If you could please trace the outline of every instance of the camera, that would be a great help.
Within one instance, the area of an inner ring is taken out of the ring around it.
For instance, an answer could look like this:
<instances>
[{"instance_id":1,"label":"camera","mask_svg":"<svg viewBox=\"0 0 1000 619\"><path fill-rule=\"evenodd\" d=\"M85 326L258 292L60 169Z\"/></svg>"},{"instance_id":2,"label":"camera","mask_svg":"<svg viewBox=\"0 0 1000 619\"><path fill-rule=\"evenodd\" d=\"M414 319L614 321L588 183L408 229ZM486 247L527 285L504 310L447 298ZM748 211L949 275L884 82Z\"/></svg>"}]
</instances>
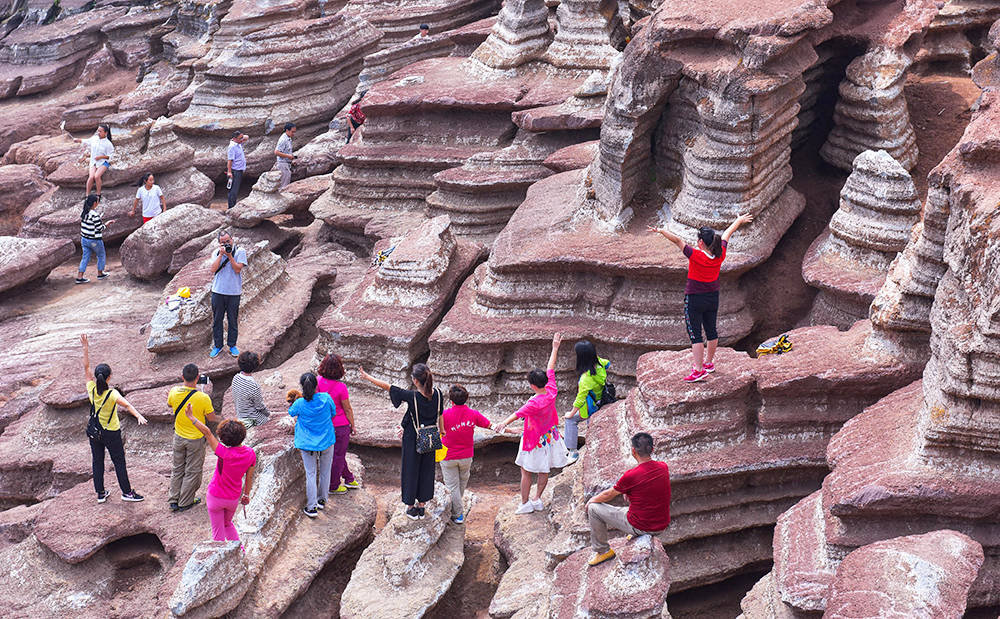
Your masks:
<instances>
[{"instance_id":1,"label":"camera","mask_svg":"<svg viewBox=\"0 0 1000 619\"><path fill-rule=\"evenodd\" d=\"M209 384L209 376L206 374L200 374L197 380L196 384L200 384L205 385Z\"/></svg>"},{"instance_id":2,"label":"camera","mask_svg":"<svg viewBox=\"0 0 1000 619\"><path fill-rule=\"evenodd\" d=\"M233 247L231 243L225 243L223 246L225 250L225 252L231 254L233 250Z\"/></svg>"}]
</instances>

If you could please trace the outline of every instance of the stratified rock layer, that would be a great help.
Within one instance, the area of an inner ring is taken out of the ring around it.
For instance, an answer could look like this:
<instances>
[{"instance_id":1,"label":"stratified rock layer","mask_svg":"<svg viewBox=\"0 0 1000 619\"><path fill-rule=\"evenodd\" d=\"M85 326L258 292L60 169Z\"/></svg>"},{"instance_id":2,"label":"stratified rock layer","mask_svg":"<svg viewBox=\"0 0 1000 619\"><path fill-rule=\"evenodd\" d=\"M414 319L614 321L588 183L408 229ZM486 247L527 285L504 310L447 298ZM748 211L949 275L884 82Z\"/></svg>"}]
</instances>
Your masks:
<instances>
[{"instance_id":1,"label":"stratified rock layer","mask_svg":"<svg viewBox=\"0 0 1000 619\"><path fill-rule=\"evenodd\" d=\"M122 265L129 274L141 279L154 279L166 273L170 265L175 251L187 241L217 229L223 224L224 217L221 213L197 204L181 204L165 211L144 224L125 239L120 248Z\"/></svg>"},{"instance_id":2,"label":"stratified rock layer","mask_svg":"<svg viewBox=\"0 0 1000 619\"><path fill-rule=\"evenodd\" d=\"M855 158L853 171L841 191L840 207L831 220L828 230L814 241L803 262L803 277L808 284L821 289L809 319L814 324L834 324L845 329L856 321L867 318L872 301L884 282L890 263L907 244L919 219L921 207L915 186L907 172L885 151L867 151Z\"/></svg>"},{"instance_id":3,"label":"stratified rock layer","mask_svg":"<svg viewBox=\"0 0 1000 619\"><path fill-rule=\"evenodd\" d=\"M121 240L142 225L142 217L128 215L136 195L136 184L143 174L152 172L163 192L168 208L183 203L208 204L214 194L215 188L212 182L192 166L192 149L178 140L171 121L162 117L155 121L149 118L144 110L111 115L103 120L110 126L115 149L110 168L103 176L102 200L99 209L104 221L115 220L104 232L105 241ZM81 204L88 173L86 165L71 159L62 163L46 177L58 188L38 198L25 210L22 235L73 239L79 241Z\"/></svg>"},{"instance_id":4,"label":"stratified rock layer","mask_svg":"<svg viewBox=\"0 0 1000 619\"><path fill-rule=\"evenodd\" d=\"M16 235L22 226L22 213L31 201L53 188L52 184L43 179L42 170L36 165L24 164L22 165L6 165L0 166L0 235Z\"/></svg>"},{"instance_id":5,"label":"stratified rock layer","mask_svg":"<svg viewBox=\"0 0 1000 619\"><path fill-rule=\"evenodd\" d=\"M463 563L465 527L450 524L451 506L447 489L439 482L435 488L434 499L426 505L426 518L411 521L404 513L402 505L397 507L382 530L365 550L351 575L351 579L341 597L340 615L346 619L360 619L370 617L421 617L446 594Z\"/></svg>"}]
</instances>

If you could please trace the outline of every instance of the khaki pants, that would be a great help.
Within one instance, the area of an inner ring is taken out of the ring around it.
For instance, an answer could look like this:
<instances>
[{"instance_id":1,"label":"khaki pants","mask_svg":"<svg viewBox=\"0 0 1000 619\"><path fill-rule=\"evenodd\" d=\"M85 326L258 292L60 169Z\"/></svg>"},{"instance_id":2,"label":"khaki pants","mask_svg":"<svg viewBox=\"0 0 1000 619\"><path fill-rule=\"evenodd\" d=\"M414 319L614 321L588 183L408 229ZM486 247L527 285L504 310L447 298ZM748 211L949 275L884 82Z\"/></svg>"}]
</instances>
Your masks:
<instances>
[{"instance_id":1,"label":"khaki pants","mask_svg":"<svg viewBox=\"0 0 1000 619\"><path fill-rule=\"evenodd\" d=\"M462 459L440 461L443 480L450 493L452 505L452 516L454 517L464 513L463 501L462 500L470 475L472 457Z\"/></svg>"},{"instance_id":2,"label":"khaki pants","mask_svg":"<svg viewBox=\"0 0 1000 619\"><path fill-rule=\"evenodd\" d=\"M173 466L170 487L169 503L175 503L182 508L194 502L195 496L200 487L202 480L202 471L205 457L206 439L186 439L175 434L173 438Z\"/></svg>"},{"instance_id":3,"label":"khaki pants","mask_svg":"<svg viewBox=\"0 0 1000 619\"><path fill-rule=\"evenodd\" d=\"M621 531L627 534L638 535L648 534L655 537L659 532L647 532L636 529L627 520L628 507L619 507L601 503L593 503L588 505L588 516L591 532L591 546L597 553L602 554L611 549L608 543L609 529Z\"/></svg>"}]
</instances>

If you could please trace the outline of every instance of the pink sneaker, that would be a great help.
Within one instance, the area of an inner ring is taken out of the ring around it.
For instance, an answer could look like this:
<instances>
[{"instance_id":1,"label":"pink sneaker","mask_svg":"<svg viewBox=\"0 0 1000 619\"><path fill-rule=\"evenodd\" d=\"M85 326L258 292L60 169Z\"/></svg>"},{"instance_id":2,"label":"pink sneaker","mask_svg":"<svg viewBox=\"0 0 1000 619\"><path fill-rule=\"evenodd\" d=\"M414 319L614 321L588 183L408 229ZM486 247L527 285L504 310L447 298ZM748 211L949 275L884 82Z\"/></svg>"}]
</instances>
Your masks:
<instances>
[{"instance_id":1,"label":"pink sneaker","mask_svg":"<svg viewBox=\"0 0 1000 619\"><path fill-rule=\"evenodd\" d=\"M693 368L691 373L683 379L686 382L698 382L703 380L707 375L709 373L702 369L695 369Z\"/></svg>"},{"instance_id":2,"label":"pink sneaker","mask_svg":"<svg viewBox=\"0 0 1000 619\"><path fill-rule=\"evenodd\" d=\"M713 363L704 363L703 366L703 370L707 373L711 373L715 371L715 367Z\"/></svg>"}]
</instances>

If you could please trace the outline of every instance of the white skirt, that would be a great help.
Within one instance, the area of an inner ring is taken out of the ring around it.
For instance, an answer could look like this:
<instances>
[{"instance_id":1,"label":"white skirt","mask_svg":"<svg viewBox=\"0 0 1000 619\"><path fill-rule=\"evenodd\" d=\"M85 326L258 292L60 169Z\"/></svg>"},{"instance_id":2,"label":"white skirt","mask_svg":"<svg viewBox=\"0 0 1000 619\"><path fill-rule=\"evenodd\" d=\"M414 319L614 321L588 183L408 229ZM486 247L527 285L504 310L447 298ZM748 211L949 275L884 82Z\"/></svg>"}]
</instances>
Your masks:
<instances>
[{"instance_id":1,"label":"white skirt","mask_svg":"<svg viewBox=\"0 0 1000 619\"><path fill-rule=\"evenodd\" d=\"M567 450L563 441L559 439L542 446L538 446L529 451L523 450L523 435L519 447L519 452L515 461L518 466L531 473L549 473L551 468L561 468L567 465Z\"/></svg>"}]
</instances>

